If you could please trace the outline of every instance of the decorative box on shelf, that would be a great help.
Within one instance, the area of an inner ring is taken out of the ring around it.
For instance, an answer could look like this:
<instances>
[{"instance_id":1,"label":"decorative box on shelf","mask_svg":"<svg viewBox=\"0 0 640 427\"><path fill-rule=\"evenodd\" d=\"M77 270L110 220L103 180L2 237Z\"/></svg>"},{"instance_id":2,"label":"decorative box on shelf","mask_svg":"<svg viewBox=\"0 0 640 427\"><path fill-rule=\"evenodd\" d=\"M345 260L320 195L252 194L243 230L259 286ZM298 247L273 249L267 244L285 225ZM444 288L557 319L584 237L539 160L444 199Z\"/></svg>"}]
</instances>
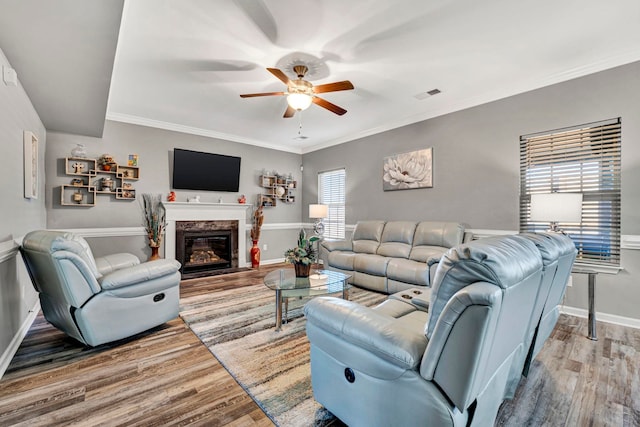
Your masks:
<instances>
[{"instance_id":1,"label":"decorative box on shelf","mask_svg":"<svg viewBox=\"0 0 640 427\"><path fill-rule=\"evenodd\" d=\"M123 179L130 180L138 180L139 178L139 169L138 167L130 166L119 166L118 164L117 169L117 173L118 177Z\"/></svg>"}]
</instances>

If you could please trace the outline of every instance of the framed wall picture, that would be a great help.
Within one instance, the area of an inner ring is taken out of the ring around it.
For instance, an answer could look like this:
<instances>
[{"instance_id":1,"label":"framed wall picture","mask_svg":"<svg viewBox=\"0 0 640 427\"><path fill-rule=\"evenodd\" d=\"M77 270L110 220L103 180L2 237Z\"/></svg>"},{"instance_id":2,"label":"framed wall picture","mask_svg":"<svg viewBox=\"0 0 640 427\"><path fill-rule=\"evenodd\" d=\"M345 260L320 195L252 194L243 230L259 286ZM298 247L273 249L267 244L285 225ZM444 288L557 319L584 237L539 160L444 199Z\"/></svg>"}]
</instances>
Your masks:
<instances>
[{"instance_id":1,"label":"framed wall picture","mask_svg":"<svg viewBox=\"0 0 640 427\"><path fill-rule=\"evenodd\" d=\"M397 154L384 158L383 167L383 190L387 191L411 189L424 188L429 188L433 187L433 169L432 148L429 148L405 153Z\"/></svg>"},{"instance_id":2,"label":"framed wall picture","mask_svg":"<svg viewBox=\"0 0 640 427\"><path fill-rule=\"evenodd\" d=\"M24 131L23 135L24 153L24 197L30 199L37 199L38 189L38 139L31 131Z\"/></svg>"}]
</instances>

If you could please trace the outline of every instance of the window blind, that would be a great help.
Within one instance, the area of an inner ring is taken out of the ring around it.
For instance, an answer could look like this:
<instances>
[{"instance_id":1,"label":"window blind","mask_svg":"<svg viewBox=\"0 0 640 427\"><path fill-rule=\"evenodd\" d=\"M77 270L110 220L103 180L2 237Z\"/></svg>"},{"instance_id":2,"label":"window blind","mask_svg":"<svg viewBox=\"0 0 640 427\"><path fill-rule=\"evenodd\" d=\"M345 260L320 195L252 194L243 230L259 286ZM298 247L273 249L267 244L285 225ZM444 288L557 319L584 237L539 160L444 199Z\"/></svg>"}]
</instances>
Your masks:
<instances>
[{"instance_id":1,"label":"window blind","mask_svg":"<svg viewBox=\"0 0 640 427\"><path fill-rule=\"evenodd\" d=\"M345 169L340 169L323 172L318 173L318 203L328 205L328 217L323 220L325 228L324 237L329 238L343 239L345 236L345 174Z\"/></svg>"},{"instance_id":2,"label":"window blind","mask_svg":"<svg viewBox=\"0 0 640 427\"><path fill-rule=\"evenodd\" d=\"M577 261L598 265L619 266L620 262L621 165L621 119L617 118L611 120L520 137L520 228L521 232L546 230L550 224L530 221L530 196L537 193L568 192L583 194L582 219L580 223L559 223L560 228L573 239L578 250Z\"/></svg>"}]
</instances>

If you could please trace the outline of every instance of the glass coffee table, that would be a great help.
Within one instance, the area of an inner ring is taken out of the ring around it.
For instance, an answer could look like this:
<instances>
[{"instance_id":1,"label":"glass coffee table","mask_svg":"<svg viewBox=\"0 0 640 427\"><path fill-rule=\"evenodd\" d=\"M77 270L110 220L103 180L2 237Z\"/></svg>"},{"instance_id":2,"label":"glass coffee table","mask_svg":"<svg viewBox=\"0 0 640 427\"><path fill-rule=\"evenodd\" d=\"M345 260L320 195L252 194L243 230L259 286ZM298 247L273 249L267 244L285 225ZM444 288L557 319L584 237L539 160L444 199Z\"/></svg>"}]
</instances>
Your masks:
<instances>
[{"instance_id":1,"label":"glass coffee table","mask_svg":"<svg viewBox=\"0 0 640 427\"><path fill-rule=\"evenodd\" d=\"M296 297L310 297L341 292L343 299L348 299L348 290L350 287L348 280L351 276L338 272L326 270L316 270L308 277L295 277L295 269L280 269L271 272L266 275L264 279L264 284L270 289L275 291L276 307L276 331L280 330L282 325L283 303L285 304L285 320L287 320L288 306L288 299Z\"/></svg>"}]
</instances>

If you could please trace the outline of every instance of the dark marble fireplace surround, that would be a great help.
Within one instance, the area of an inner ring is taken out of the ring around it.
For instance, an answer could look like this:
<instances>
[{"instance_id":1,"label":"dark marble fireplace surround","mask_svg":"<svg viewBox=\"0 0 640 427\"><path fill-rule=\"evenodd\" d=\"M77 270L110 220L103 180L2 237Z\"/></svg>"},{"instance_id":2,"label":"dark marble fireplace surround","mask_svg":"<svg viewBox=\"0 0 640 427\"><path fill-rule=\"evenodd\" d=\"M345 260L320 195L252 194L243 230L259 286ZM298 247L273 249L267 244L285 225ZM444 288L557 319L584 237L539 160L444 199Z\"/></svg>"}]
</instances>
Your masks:
<instances>
[{"instance_id":1,"label":"dark marble fireplace surround","mask_svg":"<svg viewBox=\"0 0 640 427\"><path fill-rule=\"evenodd\" d=\"M212 220L210 221L176 221L176 258L182 265L181 269L182 279L202 277L238 271L238 232L239 226L237 220Z\"/></svg>"}]
</instances>

